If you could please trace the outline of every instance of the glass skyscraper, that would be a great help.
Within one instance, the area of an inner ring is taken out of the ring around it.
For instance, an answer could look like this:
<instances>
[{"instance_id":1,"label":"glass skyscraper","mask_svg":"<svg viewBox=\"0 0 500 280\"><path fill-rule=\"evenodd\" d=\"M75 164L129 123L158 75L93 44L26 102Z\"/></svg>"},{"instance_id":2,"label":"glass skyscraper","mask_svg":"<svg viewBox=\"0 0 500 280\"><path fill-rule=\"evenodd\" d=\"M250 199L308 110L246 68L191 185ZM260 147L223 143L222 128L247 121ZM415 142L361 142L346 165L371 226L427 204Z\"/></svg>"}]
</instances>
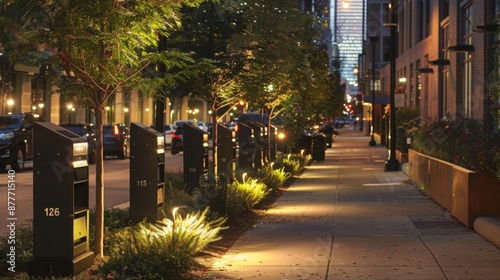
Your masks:
<instances>
[{"instance_id":1,"label":"glass skyscraper","mask_svg":"<svg viewBox=\"0 0 500 280\"><path fill-rule=\"evenodd\" d=\"M333 42L332 43L334 51L332 59L340 61L339 68L341 75L348 84L352 86L357 86L357 79L353 69L358 65L358 55L362 53L363 47L363 43L365 36L366 0L331 0L332 9L331 18L333 37L332 35ZM338 53L335 52L338 48Z\"/></svg>"}]
</instances>

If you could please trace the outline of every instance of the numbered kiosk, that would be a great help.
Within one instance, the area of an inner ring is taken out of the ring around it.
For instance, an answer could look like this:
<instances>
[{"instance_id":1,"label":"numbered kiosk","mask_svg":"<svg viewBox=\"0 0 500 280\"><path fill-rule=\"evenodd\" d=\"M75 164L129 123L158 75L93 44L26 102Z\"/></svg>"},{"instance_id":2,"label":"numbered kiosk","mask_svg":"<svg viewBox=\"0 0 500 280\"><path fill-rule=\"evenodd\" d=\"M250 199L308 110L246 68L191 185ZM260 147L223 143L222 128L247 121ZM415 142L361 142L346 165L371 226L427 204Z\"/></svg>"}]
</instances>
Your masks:
<instances>
[{"instance_id":1,"label":"numbered kiosk","mask_svg":"<svg viewBox=\"0 0 500 280\"><path fill-rule=\"evenodd\" d=\"M183 124L183 147L184 177L185 191L190 194L193 194L194 190L200 187L199 179L208 173L208 134L204 131L191 124Z\"/></svg>"},{"instance_id":2,"label":"numbered kiosk","mask_svg":"<svg viewBox=\"0 0 500 280\"><path fill-rule=\"evenodd\" d=\"M267 128L262 124L258 122L249 122L249 126L253 129L255 142L255 147L254 164L255 168L259 169L263 167L264 164L267 151Z\"/></svg>"},{"instance_id":3,"label":"numbered kiosk","mask_svg":"<svg viewBox=\"0 0 500 280\"><path fill-rule=\"evenodd\" d=\"M94 264L94 254L89 249L89 172L87 160L87 140L66 129L49 122L34 123L33 135L34 139L33 181L33 238L34 243L33 260L29 265L28 273L32 276L40 277L76 275Z\"/></svg>"},{"instance_id":4,"label":"numbered kiosk","mask_svg":"<svg viewBox=\"0 0 500 280\"><path fill-rule=\"evenodd\" d=\"M221 124L218 124L218 149L217 160L218 164L216 172L217 174L225 176L228 182L232 182L235 177L235 173L236 165L235 167L236 151L236 146L235 131L230 130L225 126Z\"/></svg>"},{"instance_id":5,"label":"numbered kiosk","mask_svg":"<svg viewBox=\"0 0 500 280\"><path fill-rule=\"evenodd\" d=\"M239 147L238 164L238 168L243 171L250 170L254 168L254 156L255 152L254 139L253 129L249 126L243 123L238 123L238 130L237 135Z\"/></svg>"},{"instance_id":6,"label":"numbered kiosk","mask_svg":"<svg viewBox=\"0 0 500 280\"><path fill-rule=\"evenodd\" d=\"M149 222L153 222L164 217L162 210L164 199L165 163L164 140L164 136L156 130L138 122L132 122L130 129L131 148L130 167L130 219L135 222L139 222L145 219Z\"/></svg>"}]
</instances>

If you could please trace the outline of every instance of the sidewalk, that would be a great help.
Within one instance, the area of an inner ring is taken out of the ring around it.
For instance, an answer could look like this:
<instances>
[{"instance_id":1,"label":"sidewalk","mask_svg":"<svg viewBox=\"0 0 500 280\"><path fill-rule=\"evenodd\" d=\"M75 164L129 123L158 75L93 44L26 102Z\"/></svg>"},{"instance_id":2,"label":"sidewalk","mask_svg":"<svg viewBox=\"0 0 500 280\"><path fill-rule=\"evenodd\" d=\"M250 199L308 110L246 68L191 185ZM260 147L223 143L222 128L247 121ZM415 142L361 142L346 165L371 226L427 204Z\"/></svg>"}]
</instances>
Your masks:
<instances>
[{"instance_id":1,"label":"sidewalk","mask_svg":"<svg viewBox=\"0 0 500 280\"><path fill-rule=\"evenodd\" d=\"M396 279L427 279L431 280L448 279L500 279L500 250L489 242L451 217L449 213L419 191L403 172L384 172L384 163L387 157L387 150L384 146L368 147L369 138L361 135L358 130L344 129L336 139L333 148L327 150L325 162L314 162L294 184L283 194L255 227L243 235L225 255L217 260L203 279Z\"/></svg>"}]
</instances>

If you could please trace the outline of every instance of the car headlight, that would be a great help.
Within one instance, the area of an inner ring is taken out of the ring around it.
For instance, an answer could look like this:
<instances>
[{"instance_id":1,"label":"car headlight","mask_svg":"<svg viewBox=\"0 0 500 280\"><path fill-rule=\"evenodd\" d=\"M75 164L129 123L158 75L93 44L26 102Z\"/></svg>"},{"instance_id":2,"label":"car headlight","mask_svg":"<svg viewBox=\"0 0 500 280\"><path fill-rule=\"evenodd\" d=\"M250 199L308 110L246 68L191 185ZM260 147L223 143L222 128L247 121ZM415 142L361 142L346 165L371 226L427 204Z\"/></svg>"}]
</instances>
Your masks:
<instances>
[{"instance_id":1,"label":"car headlight","mask_svg":"<svg viewBox=\"0 0 500 280\"><path fill-rule=\"evenodd\" d=\"M0 140L9 140L15 137L13 136L15 135L14 132L9 132L7 133L0 133Z\"/></svg>"}]
</instances>

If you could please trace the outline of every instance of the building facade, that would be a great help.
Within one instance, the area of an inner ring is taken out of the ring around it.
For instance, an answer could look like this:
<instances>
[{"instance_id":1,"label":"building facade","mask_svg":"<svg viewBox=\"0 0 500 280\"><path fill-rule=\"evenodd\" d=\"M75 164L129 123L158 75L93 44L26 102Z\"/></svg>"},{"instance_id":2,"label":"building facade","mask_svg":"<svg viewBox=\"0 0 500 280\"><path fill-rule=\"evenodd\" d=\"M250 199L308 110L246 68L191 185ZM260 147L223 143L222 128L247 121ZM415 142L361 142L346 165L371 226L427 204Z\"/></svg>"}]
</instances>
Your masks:
<instances>
[{"instance_id":1,"label":"building facade","mask_svg":"<svg viewBox=\"0 0 500 280\"><path fill-rule=\"evenodd\" d=\"M498 63L496 57L498 34L497 14L500 10L500 2L493 0L432 0L414 1L398 1L398 56L396 61L397 85L395 93L397 108L419 108L422 116L427 119L464 116L485 121L485 125L490 125L489 99L488 86L491 76ZM390 68L387 66L381 70L382 91L385 95L389 94Z\"/></svg>"},{"instance_id":2,"label":"building facade","mask_svg":"<svg viewBox=\"0 0 500 280\"><path fill-rule=\"evenodd\" d=\"M362 53L366 27L366 0L335 0L331 1L332 9L331 18L333 37L332 35L333 44L333 60L338 62L341 75L344 80L348 85L357 86L357 77L353 70L358 66L358 54Z\"/></svg>"},{"instance_id":3,"label":"building facade","mask_svg":"<svg viewBox=\"0 0 500 280\"><path fill-rule=\"evenodd\" d=\"M40 69L41 68L17 63L11 65L6 59L2 59L0 76L1 86L0 102L1 106L0 114L6 114L28 112L39 114L43 120L55 123L55 124L84 122L91 123L95 122L93 114L90 110L69 96L61 96L57 94L53 94L54 90ZM154 124L155 109L155 99L133 90L128 92L118 91L112 95L105 107L104 123L124 123L128 125L132 122L139 122L149 125ZM186 96L177 98L167 98L163 109L165 113L164 124L172 123L177 120L194 119L205 121L209 121L209 110L207 102L200 99L189 100Z\"/></svg>"}]
</instances>

